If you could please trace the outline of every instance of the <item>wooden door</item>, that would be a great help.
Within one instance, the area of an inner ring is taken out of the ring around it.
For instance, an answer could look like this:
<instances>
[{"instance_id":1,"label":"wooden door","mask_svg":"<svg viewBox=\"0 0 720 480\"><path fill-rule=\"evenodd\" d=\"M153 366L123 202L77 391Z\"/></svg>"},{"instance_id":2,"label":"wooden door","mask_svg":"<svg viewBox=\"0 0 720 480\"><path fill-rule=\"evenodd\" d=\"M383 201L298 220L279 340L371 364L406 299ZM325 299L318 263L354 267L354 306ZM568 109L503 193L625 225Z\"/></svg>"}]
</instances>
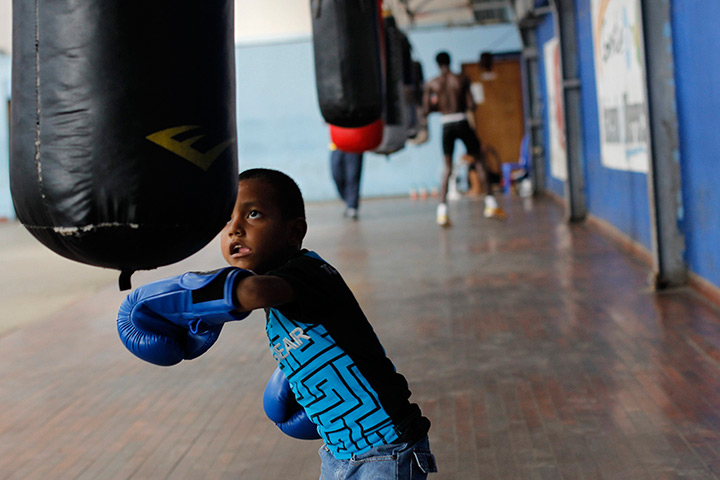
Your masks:
<instances>
[{"instance_id":1,"label":"wooden door","mask_svg":"<svg viewBox=\"0 0 720 480\"><path fill-rule=\"evenodd\" d=\"M478 63L462 64L462 72L471 79L473 95L477 104L475 115L476 130L482 144L487 147L492 147L497 153L498 161L493 154L488 154L488 168L495 174L501 174L499 162L508 163L517 163L524 130L521 72L519 58L502 58L495 57L490 71L481 68Z\"/></svg>"}]
</instances>

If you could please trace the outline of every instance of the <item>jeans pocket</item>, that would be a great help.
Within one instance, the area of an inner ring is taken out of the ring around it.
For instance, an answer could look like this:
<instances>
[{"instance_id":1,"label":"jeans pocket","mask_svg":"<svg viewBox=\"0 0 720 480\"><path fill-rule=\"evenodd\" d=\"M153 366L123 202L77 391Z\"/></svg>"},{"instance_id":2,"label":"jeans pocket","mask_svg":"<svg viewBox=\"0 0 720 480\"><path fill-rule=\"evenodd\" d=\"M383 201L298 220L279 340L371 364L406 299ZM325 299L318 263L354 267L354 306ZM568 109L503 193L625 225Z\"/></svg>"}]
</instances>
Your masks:
<instances>
[{"instance_id":1,"label":"jeans pocket","mask_svg":"<svg viewBox=\"0 0 720 480\"><path fill-rule=\"evenodd\" d=\"M437 467L434 455L432 453L423 451L414 451L413 454L414 464L421 472L425 474L437 472Z\"/></svg>"}]
</instances>

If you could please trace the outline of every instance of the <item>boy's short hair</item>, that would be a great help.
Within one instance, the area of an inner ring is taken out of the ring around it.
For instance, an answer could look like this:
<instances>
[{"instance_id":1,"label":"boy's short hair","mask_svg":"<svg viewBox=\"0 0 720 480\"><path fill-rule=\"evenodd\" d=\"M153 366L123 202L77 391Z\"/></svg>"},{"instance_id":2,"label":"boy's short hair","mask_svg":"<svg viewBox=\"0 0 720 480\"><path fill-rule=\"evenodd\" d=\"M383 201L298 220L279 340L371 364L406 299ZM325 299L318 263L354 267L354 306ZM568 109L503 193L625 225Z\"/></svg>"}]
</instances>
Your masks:
<instances>
[{"instance_id":1,"label":"boy's short hair","mask_svg":"<svg viewBox=\"0 0 720 480\"><path fill-rule=\"evenodd\" d=\"M436 61L439 66L449 66L450 64L450 55L445 51L440 51L436 56Z\"/></svg>"},{"instance_id":2,"label":"boy's short hair","mask_svg":"<svg viewBox=\"0 0 720 480\"><path fill-rule=\"evenodd\" d=\"M300 189L294 180L286 174L276 170L261 168L257 168L244 171L239 176L239 181L248 180L256 180L264 182L272 186L275 192L275 199L282 213L284 219L305 218L304 201Z\"/></svg>"}]
</instances>

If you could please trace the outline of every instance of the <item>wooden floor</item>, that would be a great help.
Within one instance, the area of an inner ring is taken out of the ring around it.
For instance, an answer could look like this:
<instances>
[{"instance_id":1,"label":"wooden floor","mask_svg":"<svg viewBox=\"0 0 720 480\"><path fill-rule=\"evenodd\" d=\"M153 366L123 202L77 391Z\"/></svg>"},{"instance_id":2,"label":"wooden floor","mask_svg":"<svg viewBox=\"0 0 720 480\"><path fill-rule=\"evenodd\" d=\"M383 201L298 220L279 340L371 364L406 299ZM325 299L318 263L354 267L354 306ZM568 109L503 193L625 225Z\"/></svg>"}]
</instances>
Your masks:
<instances>
[{"instance_id":1,"label":"wooden floor","mask_svg":"<svg viewBox=\"0 0 720 480\"><path fill-rule=\"evenodd\" d=\"M405 199L374 200L363 203L360 222L345 221L338 203L309 206L310 233L305 244L336 265L353 289L397 367L409 379L414 398L434 423L429 436L440 469L435 479L509 480L548 479L620 480L709 479L720 478L720 312L687 288L657 295L647 288L648 267L627 255L590 225L565 225L560 207L548 199L503 198L511 217L505 224L482 218L481 202L464 199L450 205L454 227L443 231L434 224L434 202ZM120 343L115 328L115 312L124 295L112 283L105 283L52 314L0 336L0 479L109 479L316 479L319 474L318 443L287 438L262 414L262 390L275 365L266 345L262 313L254 312L246 321L226 325L219 342L204 357L166 369L139 362ZM216 243L178 265L136 275L134 284L192 269L207 269L223 265ZM42 266L28 260L27 267L43 277Z\"/></svg>"}]
</instances>

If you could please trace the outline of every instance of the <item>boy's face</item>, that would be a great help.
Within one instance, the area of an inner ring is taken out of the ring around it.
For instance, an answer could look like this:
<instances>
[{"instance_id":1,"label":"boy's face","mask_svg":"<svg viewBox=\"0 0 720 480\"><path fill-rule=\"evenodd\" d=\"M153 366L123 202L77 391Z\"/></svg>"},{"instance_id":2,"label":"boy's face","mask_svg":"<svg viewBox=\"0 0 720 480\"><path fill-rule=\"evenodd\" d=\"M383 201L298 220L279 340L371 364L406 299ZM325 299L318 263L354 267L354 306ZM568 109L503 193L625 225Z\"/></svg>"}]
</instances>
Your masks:
<instances>
[{"instance_id":1,"label":"boy's face","mask_svg":"<svg viewBox=\"0 0 720 480\"><path fill-rule=\"evenodd\" d=\"M274 187L260 180L244 180L239 183L237 200L231 218L221 233L221 245L222 253L229 265L253 271L258 274L263 274L287 261L299 247L305 234L305 220L300 218L296 219L284 219L280 208L275 201Z\"/></svg>"}]
</instances>

